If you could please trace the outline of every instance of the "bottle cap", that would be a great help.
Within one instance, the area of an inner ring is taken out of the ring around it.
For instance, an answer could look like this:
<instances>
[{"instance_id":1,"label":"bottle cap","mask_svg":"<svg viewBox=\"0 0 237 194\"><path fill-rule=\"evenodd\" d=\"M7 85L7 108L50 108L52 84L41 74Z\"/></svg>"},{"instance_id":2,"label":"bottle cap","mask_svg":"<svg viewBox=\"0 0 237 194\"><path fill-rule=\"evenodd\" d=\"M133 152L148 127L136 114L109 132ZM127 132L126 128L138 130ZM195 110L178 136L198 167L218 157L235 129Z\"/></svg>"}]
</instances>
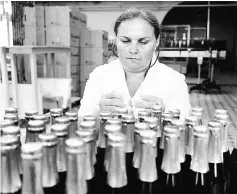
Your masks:
<instances>
[{"instance_id":1,"label":"bottle cap","mask_svg":"<svg viewBox=\"0 0 237 194\"><path fill-rule=\"evenodd\" d=\"M172 121L170 120L174 119L174 115L172 113L168 112L166 112L162 113L162 117L161 115L162 120L168 121Z\"/></svg>"},{"instance_id":2,"label":"bottle cap","mask_svg":"<svg viewBox=\"0 0 237 194\"><path fill-rule=\"evenodd\" d=\"M89 130L77 130L76 133L80 139L81 138L85 143L86 141L86 143L94 140L95 136L94 137L94 132Z\"/></svg>"},{"instance_id":3,"label":"bottle cap","mask_svg":"<svg viewBox=\"0 0 237 194\"><path fill-rule=\"evenodd\" d=\"M111 143L116 143L125 145L126 139L125 135L122 133L109 133L108 136L108 141Z\"/></svg>"},{"instance_id":4,"label":"bottle cap","mask_svg":"<svg viewBox=\"0 0 237 194\"><path fill-rule=\"evenodd\" d=\"M32 111L26 111L25 114L25 118L27 119L31 119L33 116L38 114L38 111L34 110L30 110Z\"/></svg>"},{"instance_id":5,"label":"bottle cap","mask_svg":"<svg viewBox=\"0 0 237 194\"><path fill-rule=\"evenodd\" d=\"M154 112L161 113L163 108L161 108L163 107L159 105L155 105L153 106L152 107L152 112Z\"/></svg>"},{"instance_id":6,"label":"bottle cap","mask_svg":"<svg viewBox=\"0 0 237 194\"><path fill-rule=\"evenodd\" d=\"M201 112L191 112L190 116L191 114L191 116L195 116L199 118L202 118L203 117L203 113Z\"/></svg>"},{"instance_id":7,"label":"bottle cap","mask_svg":"<svg viewBox=\"0 0 237 194\"><path fill-rule=\"evenodd\" d=\"M55 123L60 124L68 124L69 126L70 122L70 119L69 118L65 116L63 116L55 118Z\"/></svg>"},{"instance_id":8,"label":"bottle cap","mask_svg":"<svg viewBox=\"0 0 237 194\"><path fill-rule=\"evenodd\" d=\"M4 120L10 120L15 122L18 121L18 116L16 114L8 113L4 115Z\"/></svg>"},{"instance_id":9,"label":"bottle cap","mask_svg":"<svg viewBox=\"0 0 237 194\"><path fill-rule=\"evenodd\" d=\"M172 125L166 125L164 128L163 134L166 136L171 137L179 137L180 135L179 130L176 126Z\"/></svg>"},{"instance_id":10,"label":"bottle cap","mask_svg":"<svg viewBox=\"0 0 237 194\"><path fill-rule=\"evenodd\" d=\"M122 122L127 123L135 123L135 119L133 115L134 114L130 114L126 113L127 114L122 114Z\"/></svg>"},{"instance_id":11,"label":"bottle cap","mask_svg":"<svg viewBox=\"0 0 237 194\"><path fill-rule=\"evenodd\" d=\"M13 135L20 136L20 127L18 126L8 126L2 129L3 134L8 135Z\"/></svg>"},{"instance_id":12,"label":"bottle cap","mask_svg":"<svg viewBox=\"0 0 237 194\"><path fill-rule=\"evenodd\" d=\"M43 147L42 143L38 142L28 142L30 143L26 143L22 145L21 150L21 155L23 159L32 159L41 158L43 155L43 149L42 149Z\"/></svg>"},{"instance_id":13,"label":"bottle cap","mask_svg":"<svg viewBox=\"0 0 237 194\"><path fill-rule=\"evenodd\" d=\"M177 119L175 119L171 121L171 124L179 128L180 131L186 130L185 129L184 125L185 127L185 122L181 120Z\"/></svg>"},{"instance_id":14,"label":"bottle cap","mask_svg":"<svg viewBox=\"0 0 237 194\"><path fill-rule=\"evenodd\" d=\"M135 132L138 132L142 130L149 130L150 128L149 129L149 124L141 122L137 122L137 124L136 122L134 126L135 128Z\"/></svg>"},{"instance_id":15,"label":"bottle cap","mask_svg":"<svg viewBox=\"0 0 237 194\"><path fill-rule=\"evenodd\" d=\"M48 119L46 115L44 114L37 114L32 116L32 120L41 120L45 122L46 124L48 120Z\"/></svg>"},{"instance_id":16,"label":"bottle cap","mask_svg":"<svg viewBox=\"0 0 237 194\"><path fill-rule=\"evenodd\" d=\"M53 124L51 127L51 132L54 133L59 137L63 136L67 136L68 134L68 125L66 124Z\"/></svg>"},{"instance_id":17,"label":"bottle cap","mask_svg":"<svg viewBox=\"0 0 237 194\"><path fill-rule=\"evenodd\" d=\"M196 125L198 121L198 118L195 116L189 116L185 118L185 123L187 124Z\"/></svg>"},{"instance_id":18,"label":"bottle cap","mask_svg":"<svg viewBox=\"0 0 237 194\"><path fill-rule=\"evenodd\" d=\"M105 125L105 134L119 132L121 132L122 128L122 126L120 125L113 124L109 125Z\"/></svg>"},{"instance_id":19,"label":"bottle cap","mask_svg":"<svg viewBox=\"0 0 237 194\"><path fill-rule=\"evenodd\" d=\"M151 116L151 112L149 111L139 111L138 114L139 119L140 118L149 117Z\"/></svg>"},{"instance_id":20,"label":"bottle cap","mask_svg":"<svg viewBox=\"0 0 237 194\"><path fill-rule=\"evenodd\" d=\"M83 117L83 121L92 121L96 122L96 117L91 115L86 115Z\"/></svg>"},{"instance_id":21,"label":"bottle cap","mask_svg":"<svg viewBox=\"0 0 237 194\"><path fill-rule=\"evenodd\" d=\"M220 114L216 114L215 116L214 114L214 119L221 122L222 120L222 122L226 121L227 122L229 118L229 116L228 115Z\"/></svg>"},{"instance_id":22,"label":"bottle cap","mask_svg":"<svg viewBox=\"0 0 237 194\"><path fill-rule=\"evenodd\" d=\"M5 147L10 149L15 148L18 144L19 140L18 137L17 137L13 135L4 135L0 136L0 146L2 150L4 146ZM12 147L13 146L15 147Z\"/></svg>"},{"instance_id":23,"label":"bottle cap","mask_svg":"<svg viewBox=\"0 0 237 194\"><path fill-rule=\"evenodd\" d=\"M146 117L145 116L144 121L150 125L151 128L152 126L152 128L156 126L158 126L158 118L156 117Z\"/></svg>"},{"instance_id":24,"label":"bottle cap","mask_svg":"<svg viewBox=\"0 0 237 194\"><path fill-rule=\"evenodd\" d=\"M41 142L44 147L50 147L56 145L57 145L57 140L58 142L56 134L52 133L41 133L43 134L39 134L38 136Z\"/></svg>"},{"instance_id":25,"label":"bottle cap","mask_svg":"<svg viewBox=\"0 0 237 194\"><path fill-rule=\"evenodd\" d=\"M17 114L18 112L17 108L13 107L7 107L5 110L5 114Z\"/></svg>"},{"instance_id":26,"label":"bottle cap","mask_svg":"<svg viewBox=\"0 0 237 194\"><path fill-rule=\"evenodd\" d=\"M180 116L180 110L178 109L169 109L168 112L174 115L174 117Z\"/></svg>"},{"instance_id":27,"label":"bottle cap","mask_svg":"<svg viewBox=\"0 0 237 194\"><path fill-rule=\"evenodd\" d=\"M65 116L69 117L69 119L72 123L73 122L78 120L78 112L76 111L69 111L65 113Z\"/></svg>"},{"instance_id":28,"label":"bottle cap","mask_svg":"<svg viewBox=\"0 0 237 194\"><path fill-rule=\"evenodd\" d=\"M94 121L82 121L80 124L80 129L83 130L93 129L96 128L96 122Z\"/></svg>"},{"instance_id":29,"label":"bottle cap","mask_svg":"<svg viewBox=\"0 0 237 194\"><path fill-rule=\"evenodd\" d=\"M140 131L140 138L141 142L148 144L151 144L155 146L156 145L157 137L157 133L155 131L151 130L142 130L144 131Z\"/></svg>"},{"instance_id":30,"label":"bottle cap","mask_svg":"<svg viewBox=\"0 0 237 194\"><path fill-rule=\"evenodd\" d=\"M1 120L0 123L0 128L8 127L9 126L13 126L14 124L14 122L10 120Z\"/></svg>"},{"instance_id":31,"label":"bottle cap","mask_svg":"<svg viewBox=\"0 0 237 194\"><path fill-rule=\"evenodd\" d=\"M203 115L204 109L202 107L198 106L194 107L191 108L191 113L194 112L201 112Z\"/></svg>"},{"instance_id":32,"label":"bottle cap","mask_svg":"<svg viewBox=\"0 0 237 194\"><path fill-rule=\"evenodd\" d=\"M106 125L122 125L122 120L118 118L110 118L106 121Z\"/></svg>"},{"instance_id":33,"label":"bottle cap","mask_svg":"<svg viewBox=\"0 0 237 194\"><path fill-rule=\"evenodd\" d=\"M50 109L50 115L53 116L62 116L63 114L63 109L61 108L54 108Z\"/></svg>"},{"instance_id":34,"label":"bottle cap","mask_svg":"<svg viewBox=\"0 0 237 194\"><path fill-rule=\"evenodd\" d=\"M217 109L214 111L214 115L220 114L223 115L228 115L228 111L224 109Z\"/></svg>"},{"instance_id":35,"label":"bottle cap","mask_svg":"<svg viewBox=\"0 0 237 194\"><path fill-rule=\"evenodd\" d=\"M66 147L66 151L69 153L74 154L82 153L86 153L85 150L85 143L82 139L77 137L75 137L67 139L65 143Z\"/></svg>"},{"instance_id":36,"label":"bottle cap","mask_svg":"<svg viewBox=\"0 0 237 194\"><path fill-rule=\"evenodd\" d=\"M220 122L213 120L212 120L208 122L208 127L211 129L217 130L222 128L222 124Z\"/></svg>"},{"instance_id":37,"label":"bottle cap","mask_svg":"<svg viewBox=\"0 0 237 194\"><path fill-rule=\"evenodd\" d=\"M111 112L107 111L101 111L100 114L100 118L103 120L107 120L107 119L112 117L113 114Z\"/></svg>"},{"instance_id":38,"label":"bottle cap","mask_svg":"<svg viewBox=\"0 0 237 194\"><path fill-rule=\"evenodd\" d=\"M209 133L209 131L207 127L202 125L203 126L194 126L194 130L193 134L194 136L203 137L208 137Z\"/></svg>"},{"instance_id":39,"label":"bottle cap","mask_svg":"<svg viewBox=\"0 0 237 194\"><path fill-rule=\"evenodd\" d=\"M40 120L30 120L28 123L28 130L32 132L37 132L44 131L45 129L45 125L44 121Z\"/></svg>"}]
</instances>

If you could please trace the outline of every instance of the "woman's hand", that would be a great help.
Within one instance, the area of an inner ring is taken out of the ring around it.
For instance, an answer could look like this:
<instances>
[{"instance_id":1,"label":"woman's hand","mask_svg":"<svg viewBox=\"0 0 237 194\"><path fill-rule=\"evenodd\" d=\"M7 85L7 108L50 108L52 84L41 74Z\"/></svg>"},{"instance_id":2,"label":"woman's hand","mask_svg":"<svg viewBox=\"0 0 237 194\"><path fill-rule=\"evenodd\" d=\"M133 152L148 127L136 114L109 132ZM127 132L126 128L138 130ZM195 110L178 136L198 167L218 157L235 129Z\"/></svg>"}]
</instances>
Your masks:
<instances>
[{"instance_id":1,"label":"woman's hand","mask_svg":"<svg viewBox=\"0 0 237 194\"><path fill-rule=\"evenodd\" d=\"M163 106L162 107L162 109L163 111L165 107L163 102L161 98L155 96L149 95L140 95L140 99L135 101L135 107L137 108L141 108L151 110L152 108L152 106L157 105Z\"/></svg>"},{"instance_id":2,"label":"woman's hand","mask_svg":"<svg viewBox=\"0 0 237 194\"><path fill-rule=\"evenodd\" d=\"M100 109L100 111L107 111L116 112L118 108L122 108L126 107L126 106L123 101L124 100L124 96L120 93L113 91L111 92L110 92L102 96L99 103Z\"/></svg>"}]
</instances>

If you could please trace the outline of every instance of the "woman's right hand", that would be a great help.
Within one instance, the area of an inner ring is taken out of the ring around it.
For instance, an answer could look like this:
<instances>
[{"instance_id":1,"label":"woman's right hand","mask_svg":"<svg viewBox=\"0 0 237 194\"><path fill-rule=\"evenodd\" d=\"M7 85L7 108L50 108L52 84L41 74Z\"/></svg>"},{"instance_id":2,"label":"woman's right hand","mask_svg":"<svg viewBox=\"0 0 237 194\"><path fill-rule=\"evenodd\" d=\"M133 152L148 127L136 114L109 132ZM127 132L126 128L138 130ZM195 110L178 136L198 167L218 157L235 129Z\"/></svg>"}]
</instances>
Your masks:
<instances>
[{"instance_id":1,"label":"woman's right hand","mask_svg":"<svg viewBox=\"0 0 237 194\"><path fill-rule=\"evenodd\" d=\"M126 106L124 102L124 95L123 97L122 93L118 93L118 92L113 91L103 95L100 100L99 104L100 108L100 111L105 111L116 112L118 108L125 108Z\"/></svg>"}]
</instances>

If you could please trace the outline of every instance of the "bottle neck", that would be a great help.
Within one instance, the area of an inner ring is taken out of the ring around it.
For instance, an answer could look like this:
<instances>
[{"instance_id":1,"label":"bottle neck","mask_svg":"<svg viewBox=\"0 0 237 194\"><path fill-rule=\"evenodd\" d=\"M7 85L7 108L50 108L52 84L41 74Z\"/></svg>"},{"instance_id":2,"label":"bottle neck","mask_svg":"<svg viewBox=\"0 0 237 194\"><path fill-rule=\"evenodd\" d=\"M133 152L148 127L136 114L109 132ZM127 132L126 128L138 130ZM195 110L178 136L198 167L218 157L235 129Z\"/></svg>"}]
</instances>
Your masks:
<instances>
[{"instance_id":1,"label":"bottle neck","mask_svg":"<svg viewBox=\"0 0 237 194\"><path fill-rule=\"evenodd\" d=\"M57 152L57 166L58 172L65 172L67 170L66 163L66 156L65 143L67 136L58 136Z\"/></svg>"},{"instance_id":2,"label":"bottle neck","mask_svg":"<svg viewBox=\"0 0 237 194\"><path fill-rule=\"evenodd\" d=\"M3 150L3 148L1 148L1 167L2 165L1 172L2 170L1 174L4 175L4 180L1 185L1 193L12 193L16 192L21 188L21 184L18 166L17 167L16 155L15 151L13 149L7 150ZM2 178L3 180L3 177Z\"/></svg>"},{"instance_id":3,"label":"bottle neck","mask_svg":"<svg viewBox=\"0 0 237 194\"><path fill-rule=\"evenodd\" d=\"M55 145L51 146L47 146L43 148L43 164L42 166L43 170L42 181L43 187L51 187L55 186L58 182L59 181L57 169L57 146Z\"/></svg>"},{"instance_id":4,"label":"bottle neck","mask_svg":"<svg viewBox=\"0 0 237 194\"><path fill-rule=\"evenodd\" d=\"M68 153L67 156L67 172L66 185L67 193L75 193L76 190L78 194L84 194L87 192L86 181L84 176L85 160L85 153Z\"/></svg>"},{"instance_id":5,"label":"bottle neck","mask_svg":"<svg viewBox=\"0 0 237 194\"><path fill-rule=\"evenodd\" d=\"M23 178L22 193L41 194L43 194L42 179L42 158L37 158L39 159L23 159Z\"/></svg>"}]
</instances>

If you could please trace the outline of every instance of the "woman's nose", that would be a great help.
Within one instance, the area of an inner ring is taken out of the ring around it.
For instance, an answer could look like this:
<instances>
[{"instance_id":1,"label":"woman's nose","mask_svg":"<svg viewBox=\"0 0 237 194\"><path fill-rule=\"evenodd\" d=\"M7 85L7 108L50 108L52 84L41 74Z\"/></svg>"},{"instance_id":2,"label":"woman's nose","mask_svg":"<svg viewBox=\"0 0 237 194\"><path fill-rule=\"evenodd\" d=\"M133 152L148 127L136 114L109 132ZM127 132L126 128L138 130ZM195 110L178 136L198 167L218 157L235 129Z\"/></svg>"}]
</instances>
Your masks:
<instances>
[{"instance_id":1,"label":"woman's nose","mask_svg":"<svg viewBox=\"0 0 237 194\"><path fill-rule=\"evenodd\" d=\"M137 44L131 44L130 49L129 47L129 52L132 54L137 54L138 52Z\"/></svg>"}]
</instances>

